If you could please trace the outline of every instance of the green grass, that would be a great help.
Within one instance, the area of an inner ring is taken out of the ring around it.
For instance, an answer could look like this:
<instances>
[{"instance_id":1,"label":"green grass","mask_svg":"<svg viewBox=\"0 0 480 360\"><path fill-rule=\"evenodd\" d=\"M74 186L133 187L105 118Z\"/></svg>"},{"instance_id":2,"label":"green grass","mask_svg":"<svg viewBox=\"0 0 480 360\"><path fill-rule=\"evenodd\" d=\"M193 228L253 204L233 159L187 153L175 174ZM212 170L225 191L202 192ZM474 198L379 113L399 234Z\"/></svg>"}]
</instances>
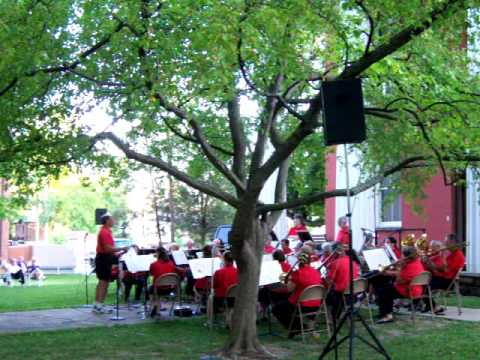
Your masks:
<instances>
[{"instance_id":1,"label":"green grass","mask_svg":"<svg viewBox=\"0 0 480 360\"><path fill-rule=\"evenodd\" d=\"M22 287L18 285L11 287L0 286L0 312L20 311L57 308L64 308L77 306L85 304L85 278L81 275L48 275L42 286L37 286L37 281L32 281L30 286L26 286ZM95 276L90 276L88 280L89 286L89 301L91 302L94 296L95 287L97 282ZM110 297L112 297L114 290L114 285L110 286Z\"/></svg>"},{"instance_id":2,"label":"green grass","mask_svg":"<svg viewBox=\"0 0 480 360\"><path fill-rule=\"evenodd\" d=\"M8 335L1 335L0 340L0 359L20 359L27 358L32 360L53 359L67 359L71 360L90 359L199 359L201 355L221 347L227 338L226 331L219 329L208 331L203 325L204 318L197 318L127 326L118 326L111 328L96 328ZM407 317L403 317L395 323L374 328L394 360L472 360L479 359L478 344L480 340L480 324L441 320L418 320L415 327ZM262 337L260 341L272 351L284 359L301 360L316 360L327 339L325 335L318 339L309 338L306 344L302 344L300 338L292 340L276 337ZM360 343L356 348L355 359L377 359L381 358ZM344 359L346 354L342 349L340 359Z\"/></svg>"}]
</instances>

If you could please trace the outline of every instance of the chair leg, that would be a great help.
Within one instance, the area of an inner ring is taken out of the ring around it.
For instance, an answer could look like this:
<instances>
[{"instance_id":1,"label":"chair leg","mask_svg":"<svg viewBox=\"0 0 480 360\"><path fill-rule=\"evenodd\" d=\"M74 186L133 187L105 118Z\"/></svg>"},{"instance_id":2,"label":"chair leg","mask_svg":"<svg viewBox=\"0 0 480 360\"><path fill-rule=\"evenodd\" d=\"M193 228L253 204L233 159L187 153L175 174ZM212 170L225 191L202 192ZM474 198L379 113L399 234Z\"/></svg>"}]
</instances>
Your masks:
<instances>
[{"instance_id":1,"label":"chair leg","mask_svg":"<svg viewBox=\"0 0 480 360\"><path fill-rule=\"evenodd\" d=\"M300 323L300 326L302 338L302 342L305 342L305 334L304 329L303 316L302 311L300 305L299 306L298 311Z\"/></svg>"},{"instance_id":2,"label":"chair leg","mask_svg":"<svg viewBox=\"0 0 480 360\"><path fill-rule=\"evenodd\" d=\"M409 299L411 300L411 318L414 325L415 323L416 318L415 309L414 300L413 298Z\"/></svg>"},{"instance_id":3,"label":"chair leg","mask_svg":"<svg viewBox=\"0 0 480 360\"><path fill-rule=\"evenodd\" d=\"M433 302L431 289L429 285L427 288L428 293L428 297L430 308L431 316L433 319L434 315Z\"/></svg>"},{"instance_id":4,"label":"chair leg","mask_svg":"<svg viewBox=\"0 0 480 360\"><path fill-rule=\"evenodd\" d=\"M290 324L288 328L288 333L290 334L292 331L293 324L296 316L297 316L297 306L295 306L295 308L291 318Z\"/></svg>"},{"instance_id":5,"label":"chair leg","mask_svg":"<svg viewBox=\"0 0 480 360\"><path fill-rule=\"evenodd\" d=\"M323 305L325 314L326 327L328 336L331 336L331 321L329 313L328 308L325 301L323 301Z\"/></svg>"},{"instance_id":6,"label":"chair leg","mask_svg":"<svg viewBox=\"0 0 480 360\"><path fill-rule=\"evenodd\" d=\"M457 299L457 305L458 315L460 316L462 313L462 300L461 296L460 289L458 282L455 282L455 291Z\"/></svg>"}]
</instances>

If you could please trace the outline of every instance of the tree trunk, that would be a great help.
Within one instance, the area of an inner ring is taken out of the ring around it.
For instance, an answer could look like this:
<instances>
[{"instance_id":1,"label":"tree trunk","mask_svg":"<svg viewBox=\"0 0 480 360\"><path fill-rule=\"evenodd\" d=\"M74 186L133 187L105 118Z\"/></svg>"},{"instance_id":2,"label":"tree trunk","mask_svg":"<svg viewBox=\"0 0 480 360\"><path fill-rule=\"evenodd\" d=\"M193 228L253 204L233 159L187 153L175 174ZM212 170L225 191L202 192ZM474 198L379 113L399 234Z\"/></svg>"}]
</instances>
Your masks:
<instances>
[{"instance_id":1,"label":"tree trunk","mask_svg":"<svg viewBox=\"0 0 480 360\"><path fill-rule=\"evenodd\" d=\"M239 281L237 294L232 321L232 326L229 339L221 355L231 358L238 356L245 356L258 358L264 356L271 357L260 344L257 337L257 326L256 324L258 285L264 240L267 234L265 226L256 217L253 209L243 210L239 209L236 213L232 228L231 237L232 253L237 265Z\"/></svg>"}]
</instances>

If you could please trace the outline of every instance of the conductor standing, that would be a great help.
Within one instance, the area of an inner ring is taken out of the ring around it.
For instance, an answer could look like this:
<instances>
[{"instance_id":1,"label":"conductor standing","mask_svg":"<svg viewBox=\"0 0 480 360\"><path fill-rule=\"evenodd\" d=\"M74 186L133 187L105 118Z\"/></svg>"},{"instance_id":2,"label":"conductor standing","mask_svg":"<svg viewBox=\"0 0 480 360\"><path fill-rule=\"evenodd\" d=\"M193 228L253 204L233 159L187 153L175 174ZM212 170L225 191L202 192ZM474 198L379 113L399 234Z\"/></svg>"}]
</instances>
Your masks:
<instances>
[{"instance_id":1,"label":"conductor standing","mask_svg":"<svg viewBox=\"0 0 480 360\"><path fill-rule=\"evenodd\" d=\"M93 309L93 313L102 314L109 312L104 308L104 303L108 290L109 284L112 280L112 266L118 263L117 253L128 250L129 247L116 248L115 245L112 233L112 227L114 226L115 222L113 218L109 213L102 216L101 221L102 226L99 231L97 238L97 242L95 264L95 269L98 280L98 283L96 289L95 303Z\"/></svg>"}]
</instances>

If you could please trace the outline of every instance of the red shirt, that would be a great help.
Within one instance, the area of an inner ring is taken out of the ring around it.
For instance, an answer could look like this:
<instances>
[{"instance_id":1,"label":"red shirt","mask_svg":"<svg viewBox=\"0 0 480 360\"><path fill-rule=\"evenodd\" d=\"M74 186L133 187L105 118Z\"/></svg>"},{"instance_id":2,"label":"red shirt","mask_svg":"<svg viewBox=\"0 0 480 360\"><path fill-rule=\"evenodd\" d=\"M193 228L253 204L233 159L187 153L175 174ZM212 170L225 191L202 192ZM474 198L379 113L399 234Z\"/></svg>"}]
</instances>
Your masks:
<instances>
[{"instance_id":1,"label":"red shirt","mask_svg":"<svg viewBox=\"0 0 480 360\"><path fill-rule=\"evenodd\" d=\"M217 270L214 274L213 283L213 287L215 291L215 297L223 298L226 296L227 290L230 286L238 283L238 278L237 269L231 264L227 264L221 269Z\"/></svg>"},{"instance_id":2,"label":"red shirt","mask_svg":"<svg viewBox=\"0 0 480 360\"><path fill-rule=\"evenodd\" d=\"M264 248L264 254L271 254L275 251L275 247L274 247L270 245L265 245Z\"/></svg>"},{"instance_id":3,"label":"red shirt","mask_svg":"<svg viewBox=\"0 0 480 360\"><path fill-rule=\"evenodd\" d=\"M97 238L97 242L96 253L99 254L109 254L111 253L107 250L106 245L109 245L113 247L115 245L111 230L110 228L106 226L102 226L99 231Z\"/></svg>"},{"instance_id":4,"label":"red shirt","mask_svg":"<svg viewBox=\"0 0 480 360\"><path fill-rule=\"evenodd\" d=\"M424 267L419 257L406 263L400 272L399 276L405 283L400 284L395 282L395 287L402 296L407 297L411 294L413 298L417 298L421 296L423 292L423 286L419 285L411 286L409 284L413 279L421 273L425 271Z\"/></svg>"},{"instance_id":5,"label":"red shirt","mask_svg":"<svg viewBox=\"0 0 480 360\"><path fill-rule=\"evenodd\" d=\"M300 225L295 225L294 227L290 228L288 235L289 236L297 236L297 233L300 232L306 232L308 231L307 227L303 224L298 224Z\"/></svg>"},{"instance_id":6,"label":"red shirt","mask_svg":"<svg viewBox=\"0 0 480 360\"><path fill-rule=\"evenodd\" d=\"M334 283L336 292L343 292L349 287L350 283L350 279L349 256L343 255L332 262L329 267L329 271L328 276L332 281ZM354 279L358 278L360 273L358 264L355 262L353 262L353 277Z\"/></svg>"},{"instance_id":7,"label":"red shirt","mask_svg":"<svg viewBox=\"0 0 480 360\"><path fill-rule=\"evenodd\" d=\"M293 253L293 250L289 247L282 247L282 251L284 254L285 255L289 255Z\"/></svg>"},{"instance_id":8,"label":"red shirt","mask_svg":"<svg viewBox=\"0 0 480 360\"><path fill-rule=\"evenodd\" d=\"M350 240L349 242L350 237L349 230L347 227L346 229L340 228L340 229L337 235L336 242L338 242L344 245L349 246Z\"/></svg>"},{"instance_id":9,"label":"red shirt","mask_svg":"<svg viewBox=\"0 0 480 360\"><path fill-rule=\"evenodd\" d=\"M208 290L208 289L210 286L210 277L205 277L196 280L194 287L199 290Z\"/></svg>"},{"instance_id":10,"label":"red shirt","mask_svg":"<svg viewBox=\"0 0 480 360\"><path fill-rule=\"evenodd\" d=\"M281 266L282 270L282 272L287 272L291 269L291 265L286 260L282 262L279 262Z\"/></svg>"},{"instance_id":11,"label":"red shirt","mask_svg":"<svg viewBox=\"0 0 480 360\"><path fill-rule=\"evenodd\" d=\"M316 270L309 265L305 265L292 273L290 279L295 285L295 289L292 295L288 299L290 303L295 305L304 289L310 286L315 285L322 285L322 280L319 271ZM310 300L301 302L301 305L307 307L316 307L320 306L320 300Z\"/></svg>"},{"instance_id":12,"label":"red shirt","mask_svg":"<svg viewBox=\"0 0 480 360\"><path fill-rule=\"evenodd\" d=\"M393 251L397 258L397 259L401 259L402 257L401 251L396 246L392 245L391 247Z\"/></svg>"},{"instance_id":13,"label":"red shirt","mask_svg":"<svg viewBox=\"0 0 480 360\"><path fill-rule=\"evenodd\" d=\"M444 266L445 264L445 260L443 255L439 254L431 257L430 260L436 268L440 268ZM432 273L433 276L442 277L444 276L444 272L437 270L432 271Z\"/></svg>"},{"instance_id":14,"label":"red shirt","mask_svg":"<svg viewBox=\"0 0 480 360\"><path fill-rule=\"evenodd\" d=\"M465 263L465 258L463 253L460 249L456 249L447 256L446 261L447 268L443 275L446 279L452 279L457 275L458 271L462 269L464 267Z\"/></svg>"},{"instance_id":15,"label":"red shirt","mask_svg":"<svg viewBox=\"0 0 480 360\"><path fill-rule=\"evenodd\" d=\"M162 275L169 273L176 273L176 267L174 263L170 260L166 261L166 262L159 260L156 261L150 265L150 273L153 277L153 283L155 284L156 279Z\"/></svg>"}]
</instances>

